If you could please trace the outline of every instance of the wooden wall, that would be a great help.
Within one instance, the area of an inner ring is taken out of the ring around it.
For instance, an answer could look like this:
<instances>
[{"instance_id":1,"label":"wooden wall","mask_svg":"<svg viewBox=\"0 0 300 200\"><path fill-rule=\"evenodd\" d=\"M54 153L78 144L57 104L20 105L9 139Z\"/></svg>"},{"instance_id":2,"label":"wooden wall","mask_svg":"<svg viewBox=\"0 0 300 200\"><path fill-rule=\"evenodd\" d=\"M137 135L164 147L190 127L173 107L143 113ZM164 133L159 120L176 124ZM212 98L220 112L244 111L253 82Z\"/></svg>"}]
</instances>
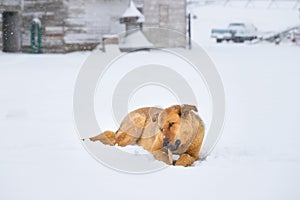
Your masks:
<instances>
[{"instance_id":1,"label":"wooden wall","mask_svg":"<svg viewBox=\"0 0 300 200\"><path fill-rule=\"evenodd\" d=\"M21 12L22 3L21 0L0 0L0 48L1 50L3 46L3 42L2 34L3 36L2 29L3 29L2 24L2 14L5 10L6 11Z\"/></svg>"},{"instance_id":2,"label":"wooden wall","mask_svg":"<svg viewBox=\"0 0 300 200\"><path fill-rule=\"evenodd\" d=\"M145 17L145 21L144 26L145 27L144 31L146 35L152 43L159 47L187 47L186 33L187 29L186 8L186 0L157 0L153 1L149 0L144 0L144 4L143 13ZM154 29L146 29L146 27L151 27L162 28L160 32L152 31Z\"/></svg>"},{"instance_id":3,"label":"wooden wall","mask_svg":"<svg viewBox=\"0 0 300 200\"><path fill-rule=\"evenodd\" d=\"M42 23L42 40L43 52L66 52L80 50L89 50L94 48L100 43L104 34L116 34L125 30L125 27L119 23L119 18L124 12L128 5L129 0L22 0L0 0L0 14L4 11L16 11L21 13L22 17L21 39L22 41L22 51L26 52L30 52L30 29L31 23L34 18L39 18ZM144 5L143 12L146 18L144 27L151 26L173 29L185 34L186 28L186 22L185 15L186 9L185 0L136 0L139 5ZM168 47L179 46L185 46L186 41L179 39L175 36L169 35L168 41L157 41L158 36L146 30L146 34L149 38L151 42L157 43L161 43ZM2 49L2 17L0 17L0 46Z\"/></svg>"},{"instance_id":4,"label":"wooden wall","mask_svg":"<svg viewBox=\"0 0 300 200\"><path fill-rule=\"evenodd\" d=\"M64 52L63 45L64 47L64 20L66 16L66 8L64 5L64 0L47 0L49 1L41 0L34 1L30 0L24 0L23 11L22 13L23 17L23 24L22 45L24 51L30 51L30 29L31 23L34 18L40 18L42 25L42 44L44 52Z\"/></svg>"},{"instance_id":5,"label":"wooden wall","mask_svg":"<svg viewBox=\"0 0 300 200\"><path fill-rule=\"evenodd\" d=\"M65 34L64 39L66 46L66 50L68 51L71 49L91 49L93 48L102 41L102 35L109 34L115 34L125 30L125 27L118 22L120 17L126 9L128 4L128 0L71 0L66 2L66 7L68 8L67 15L68 15L65 21Z\"/></svg>"}]
</instances>

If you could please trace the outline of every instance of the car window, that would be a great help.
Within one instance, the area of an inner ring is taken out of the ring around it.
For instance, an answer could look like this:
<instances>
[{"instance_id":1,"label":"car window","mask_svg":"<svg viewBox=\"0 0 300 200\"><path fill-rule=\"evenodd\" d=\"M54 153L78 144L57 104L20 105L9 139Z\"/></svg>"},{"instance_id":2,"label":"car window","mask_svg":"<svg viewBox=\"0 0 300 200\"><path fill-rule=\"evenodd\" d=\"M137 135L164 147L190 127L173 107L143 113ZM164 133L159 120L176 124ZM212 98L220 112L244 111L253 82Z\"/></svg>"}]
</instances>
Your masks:
<instances>
[{"instance_id":1,"label":"car window","mask_svg":"<svg viewBox=\"0 0 300 200\"><path fill-rule=\"evenodd\" d=\"M230 24L228 28L230 29L237 30L244 30L245 29L245 25L240 23L232 23L234 24Z\"/></svg>"}]
</instances>

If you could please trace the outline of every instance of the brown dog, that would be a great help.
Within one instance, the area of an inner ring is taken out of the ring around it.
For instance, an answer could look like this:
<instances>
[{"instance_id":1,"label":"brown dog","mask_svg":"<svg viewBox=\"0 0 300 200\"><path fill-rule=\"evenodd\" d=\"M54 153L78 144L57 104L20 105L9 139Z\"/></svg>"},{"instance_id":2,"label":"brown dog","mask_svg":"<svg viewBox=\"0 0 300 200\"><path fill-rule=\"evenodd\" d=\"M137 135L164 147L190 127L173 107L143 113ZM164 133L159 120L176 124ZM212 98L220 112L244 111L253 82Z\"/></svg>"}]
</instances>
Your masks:
<instances>
[{"instance_id":1,"label":"brown dog","mask_svg":"<svg viewBox=\"0 0 300 200\"><path fill-rule=\"evenodd\" d=\"M124 146L132 144L136 144L143 147L154 155L155 158L170 165L185 166L192 165L198 157L204 136L204 126L203 122L198 115L196 115L193 111L197 112L197 108L195 106L187 105L175 105L165 109L153 107L140 108L129 113L123 120L117 132L107 131L97 136L90 138L91 141L100 141L104 144L113 145ZM177 161L173 161L173 154L181 155Z\"/></svg>"}]
</instances>

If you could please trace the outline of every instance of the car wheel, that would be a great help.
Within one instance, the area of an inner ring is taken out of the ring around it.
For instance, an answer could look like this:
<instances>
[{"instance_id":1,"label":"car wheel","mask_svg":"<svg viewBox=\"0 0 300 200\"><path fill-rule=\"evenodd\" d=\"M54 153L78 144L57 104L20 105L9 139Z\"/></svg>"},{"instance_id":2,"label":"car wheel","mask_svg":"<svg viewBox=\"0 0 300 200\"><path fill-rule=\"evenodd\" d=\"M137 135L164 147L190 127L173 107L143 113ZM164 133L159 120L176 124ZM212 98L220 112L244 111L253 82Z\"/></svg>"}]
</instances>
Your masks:
<instances>
[{"instance_id":1,"label":"car wheel","mask_svg":"<svg viewBox=\"0 0 300 200\"><path fill-rule=\"evenodd\" d=\"M236 39L235 37L234 42L239 43L243 43L244 41L244 39L239 37L237 38Z\"/></svg>"}]
</instances>

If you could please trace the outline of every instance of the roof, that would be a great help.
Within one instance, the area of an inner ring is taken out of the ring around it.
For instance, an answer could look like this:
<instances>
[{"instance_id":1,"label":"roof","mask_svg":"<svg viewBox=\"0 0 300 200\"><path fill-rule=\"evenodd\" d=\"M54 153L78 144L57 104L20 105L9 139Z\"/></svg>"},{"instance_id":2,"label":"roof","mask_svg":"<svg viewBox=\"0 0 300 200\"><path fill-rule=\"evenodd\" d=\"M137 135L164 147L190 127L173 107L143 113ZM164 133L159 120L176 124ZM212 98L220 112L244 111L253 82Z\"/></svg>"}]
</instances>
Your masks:
<instances>
[{"instance_id":1,"label":"roof","mask_svg":"<svg viewBox=\"0 0 300 200\"><path fill-rule=\"evenodd\" d=\"M120 49L135 49L148 48L152 48L153 46L154 45L150 42L148 40L145 36L142 31L138 30L132 32L128 35L127 35L122 39L121 40L119 44Z\"/></svg>"},{"instance_id":2,"label":"roof","mask_svg":"<svg viewBox=\"0 0 300 200\"><path fill-rule=\"evenodd\" d=\"M140 18L138 20L138 22L144 22L144 15L142 15L140 11L136 8L135 4L131 1L130 0L130 4L129 6L126 10L124 14L123 13L122 18L129 17L136 17Z\"/></svg>"}]
</instances>

